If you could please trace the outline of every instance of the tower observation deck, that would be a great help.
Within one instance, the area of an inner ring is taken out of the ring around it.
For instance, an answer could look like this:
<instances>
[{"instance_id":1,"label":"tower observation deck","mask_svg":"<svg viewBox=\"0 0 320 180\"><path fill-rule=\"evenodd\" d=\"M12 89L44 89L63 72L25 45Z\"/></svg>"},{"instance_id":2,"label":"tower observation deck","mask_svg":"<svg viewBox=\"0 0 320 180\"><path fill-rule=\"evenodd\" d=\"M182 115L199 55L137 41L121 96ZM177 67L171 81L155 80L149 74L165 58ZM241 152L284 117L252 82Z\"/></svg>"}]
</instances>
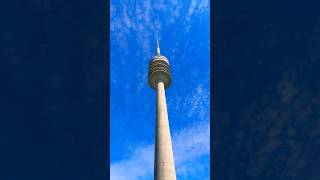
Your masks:
<instances>
[{"instance_id":1,"label":"tower observation deck","mask_svg":"<svg viewBox=\"0 0 320 180\"><path fill-rule=\"evenodd\" d=\"M169 63L168 59L164 56L160 55L160 48L158 40L157 43L157 49L156 54L151 60L149 64L148 83L152 88L156 90L156 124L155 147L155 153L154 176L154 180L176 180L176 175L173 154L170 132L168 117L167 107L166 102L165 91L171 84L171 76Z\"/></svg>"},{"instance_id":2,"label":"tower observation deck","mask_svg":"<svg viewBox=\"0 0 320 180\"><path fill-rule=\"evenodd\" d=\"M164 84L165 88L168 88L171 84L171 75L170 70L169 63L168 59L160 54L160 50L159 41L157 41L157 51L155 56L151 60L149 65L148 80L149 85L154 89L156 89L156 85L157 81L162 81Z\"/></svg>"}]
</instances>

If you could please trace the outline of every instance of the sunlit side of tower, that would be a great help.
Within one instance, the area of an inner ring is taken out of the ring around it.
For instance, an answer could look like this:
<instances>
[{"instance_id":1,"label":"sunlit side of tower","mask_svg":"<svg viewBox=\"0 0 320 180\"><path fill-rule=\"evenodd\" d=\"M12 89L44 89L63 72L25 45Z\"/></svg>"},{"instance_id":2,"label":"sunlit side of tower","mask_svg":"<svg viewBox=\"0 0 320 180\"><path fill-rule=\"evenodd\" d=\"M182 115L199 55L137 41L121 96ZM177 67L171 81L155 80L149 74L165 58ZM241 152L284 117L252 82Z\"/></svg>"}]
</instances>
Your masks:
<instances>
[{"instance_id":1,"label":"sunlit side of tower","mask_svg":"<svg viewBox=\"0 0 320 180\"><path fill-rule=\"evenodd\" d=\"M176 180L176 176L175 169L172 146L170 132L165 94L165 90L170 86L171 82L171 76L169 62L166 57L160 55L160 50L159 43L157 40L157 50L156 54L152 59L149 64L148 83L152 88L156 90L156 125L155 148L155 155L154 176L154 180Z\"/></svg>"}]
</instances>

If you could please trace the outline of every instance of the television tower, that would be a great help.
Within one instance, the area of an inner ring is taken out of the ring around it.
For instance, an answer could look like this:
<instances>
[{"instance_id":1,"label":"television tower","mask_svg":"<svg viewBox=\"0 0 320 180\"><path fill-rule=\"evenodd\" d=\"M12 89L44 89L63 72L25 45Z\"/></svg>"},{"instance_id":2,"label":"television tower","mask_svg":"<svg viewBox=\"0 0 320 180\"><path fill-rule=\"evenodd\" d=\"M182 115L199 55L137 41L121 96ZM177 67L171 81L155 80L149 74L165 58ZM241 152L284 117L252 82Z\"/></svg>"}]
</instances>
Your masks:
<instances>
[{"instance_id":1,"label":"television tower","mask_svg":"<svg viewBox=\"0 0 320 180\"><path fill-rule=\"evenodd\" d=\"M155 153L154 176L154 180L176 180L176 176L174 162L172 146L171 140L167 109L165 93L165 89L169 87L171 83L171 79L170 68L168 59L160 54L159 40L157 42L157 48L156 55L152 59L149 64L148 83L152 88L156 90L156 125L155 148Z\"/></svg>"}]
</instances>

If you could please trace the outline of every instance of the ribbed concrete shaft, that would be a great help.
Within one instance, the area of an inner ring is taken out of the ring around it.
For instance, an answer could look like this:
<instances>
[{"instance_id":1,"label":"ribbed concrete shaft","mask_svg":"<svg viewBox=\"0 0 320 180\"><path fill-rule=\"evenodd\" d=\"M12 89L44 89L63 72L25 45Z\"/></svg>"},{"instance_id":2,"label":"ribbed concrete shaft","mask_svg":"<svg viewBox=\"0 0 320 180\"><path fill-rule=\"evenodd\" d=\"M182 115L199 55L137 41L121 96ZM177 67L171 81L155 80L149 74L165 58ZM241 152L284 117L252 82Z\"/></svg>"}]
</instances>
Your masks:
<instances>
[{"instance_id":1,"label":"ribbed concrete shaft","mask_svg":"<svg viewBox=\"0 0 320 180\"><path fill-rule=\"evenodd\" d=\"M176 180L176 176L174 163L172 146L171 141L167 110L165 92L164 83L160 81L161 82L157 82L157 87L156 89L157 93L156 110L157 114L156 125L156 133L155 154L154 180Z\"/></svg>"}]
</instances>

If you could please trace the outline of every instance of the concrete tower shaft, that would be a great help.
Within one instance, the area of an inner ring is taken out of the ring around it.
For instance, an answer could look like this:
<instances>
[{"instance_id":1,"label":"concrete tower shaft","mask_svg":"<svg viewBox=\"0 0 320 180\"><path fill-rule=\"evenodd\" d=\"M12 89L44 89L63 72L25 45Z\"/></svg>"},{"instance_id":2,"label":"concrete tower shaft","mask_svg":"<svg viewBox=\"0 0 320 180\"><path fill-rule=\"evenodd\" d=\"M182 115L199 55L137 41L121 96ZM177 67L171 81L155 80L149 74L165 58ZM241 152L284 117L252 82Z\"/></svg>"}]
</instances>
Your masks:
<instances>
[{"instance_id":1,"label":"concrete tower shaft","mask_svg":"<svg viewBox=\"0 0 320 180\"><path fill-rule=\"evenodd\" d=\"M156 56L154 56L149 65L148 82L151 87L156 90L156 132L155 153L154 176L154 180L176 180L176 175L173 154L170 132L168 116L166 101L165 93L165 89L169 87L171 83L171 77L169 63L166 57L160 55L160 51L159 42L157 42L157 51Z\"/></svg>"},{"instance_id":2,"label":"concrete tower shaft","mask_svg":"<svg viewBox=\"0 0 320 180\"><path fill-rule=\"evenodd\" d=\"M157 84L157 91L156 89L157 94L156 107L157 108L156 113L156 119L157 117L156 126L156 134L155 153L154 180L176 180L176 175L174 161L172 146L170 131L169 124L167 108L166 101L164 83L160 81Z\"/></svg>"}]
</instances>

